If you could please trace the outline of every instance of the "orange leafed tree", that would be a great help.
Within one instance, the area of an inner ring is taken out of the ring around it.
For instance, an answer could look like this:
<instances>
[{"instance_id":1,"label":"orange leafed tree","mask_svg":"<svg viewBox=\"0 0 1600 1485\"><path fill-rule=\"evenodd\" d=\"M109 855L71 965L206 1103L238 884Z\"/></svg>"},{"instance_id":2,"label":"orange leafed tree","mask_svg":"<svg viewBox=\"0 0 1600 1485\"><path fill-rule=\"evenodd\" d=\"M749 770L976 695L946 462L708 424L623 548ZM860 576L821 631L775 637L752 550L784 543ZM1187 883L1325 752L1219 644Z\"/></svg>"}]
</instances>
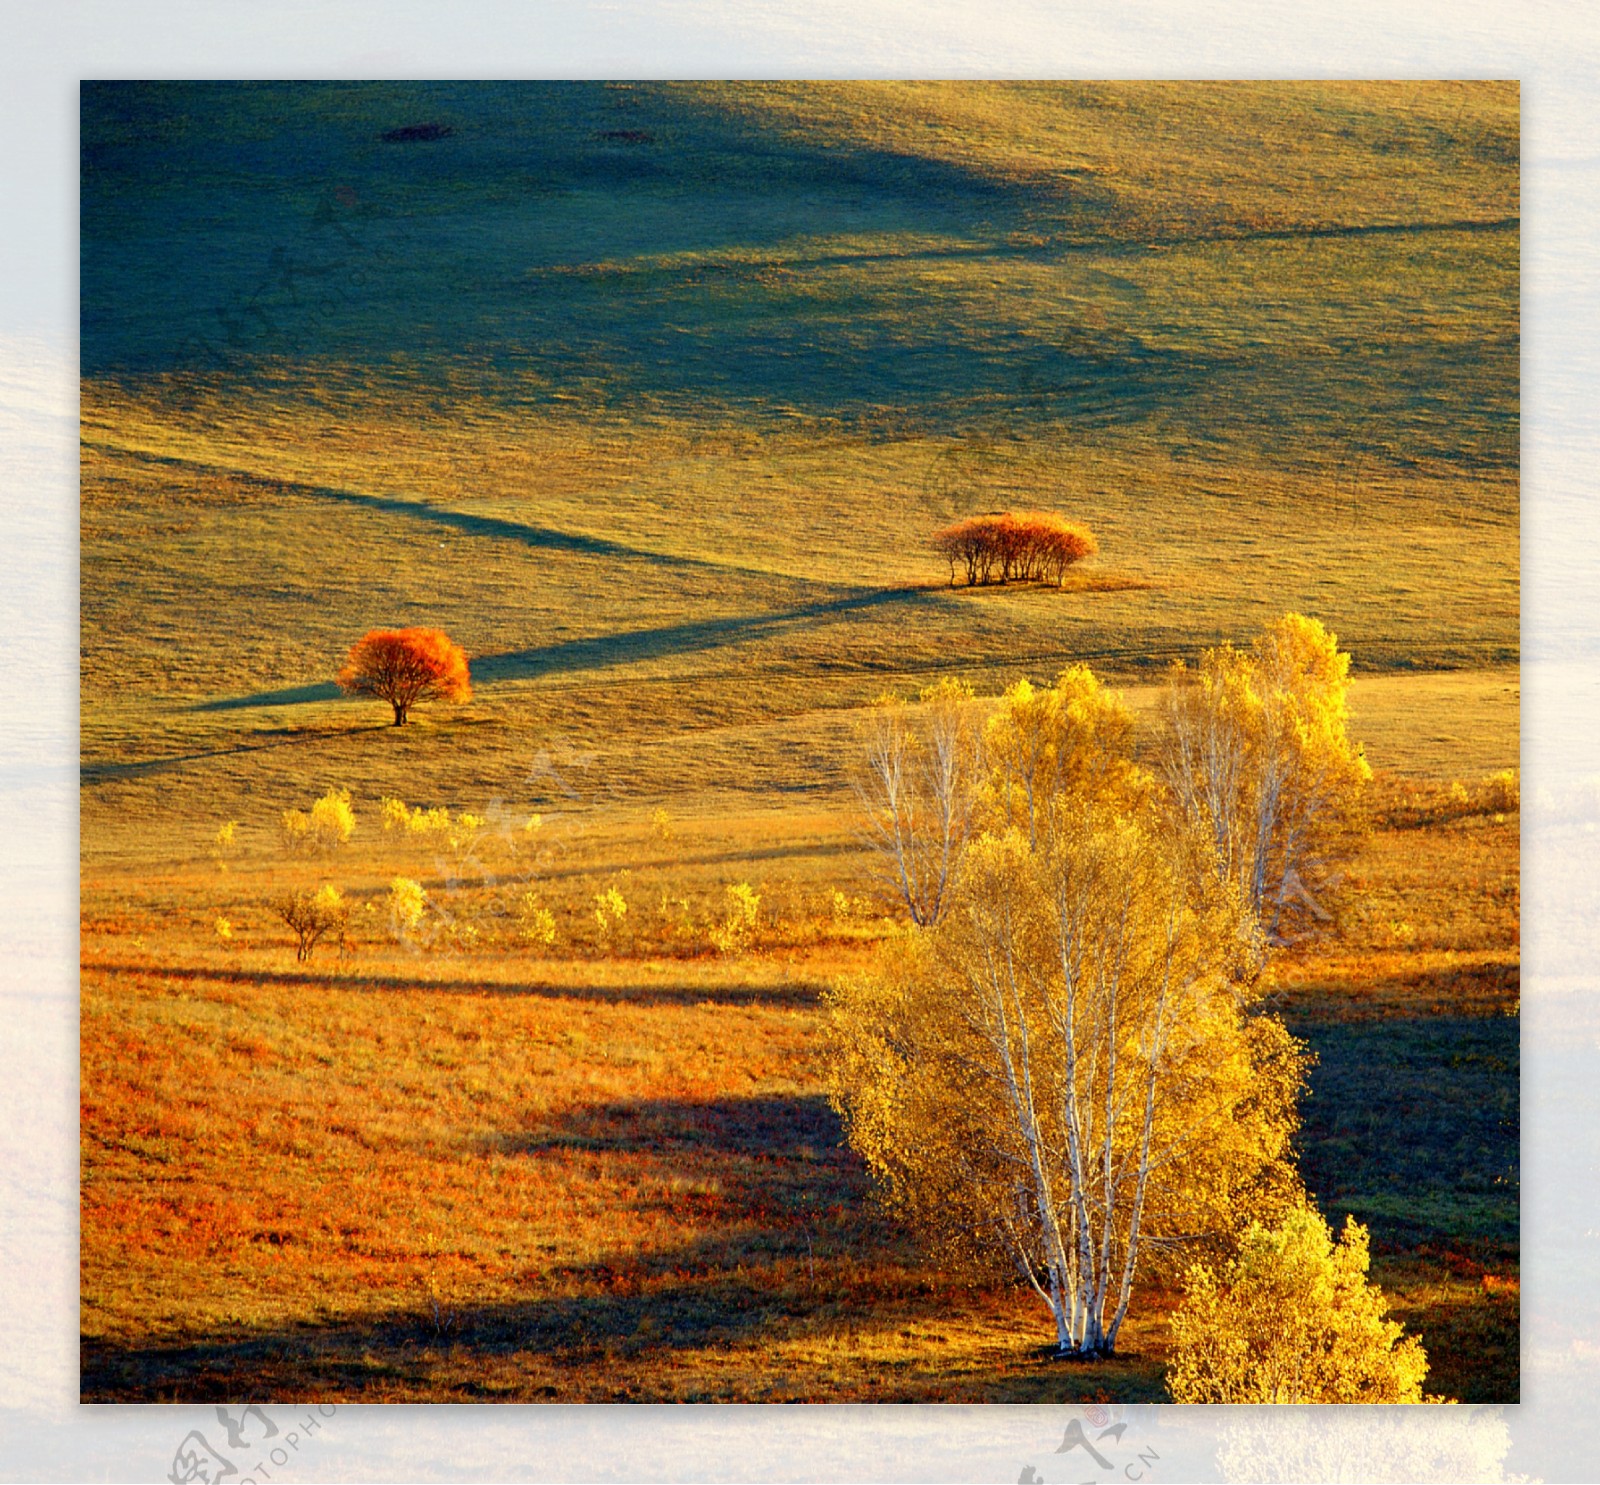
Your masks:
<instances>
[{"instance_id":1,"label":"orange leafed tree","mask_svg":"<svg viewBox=\"0 0 1600 1485\"><path fill-rule=\"evenodd\" d=\"M395 725L404 725L412 706L420 700L435 698L454 701L467 701L471 694L468 660L465 652L440 630L415 626L404 630L371 630L353 645L337 677L340 688L350 694L380 698L392 705Z\"/></svg>"},{"instance_id":2,"label":"orange leafed tree","mask_svg":"<svg viewBox=\"0 0 1600 1485\"><path fill-rule=\"evenodd\" d=\"M1099 547L1092 533L1052 512L1033 511L992 514L967 518L933 534L932 547L950 563L952 583L958 570L964 570L969 585L1016 581L1055 581L1060 587L1067 567L1096 552Z\"/></svg>"}]
</instances>

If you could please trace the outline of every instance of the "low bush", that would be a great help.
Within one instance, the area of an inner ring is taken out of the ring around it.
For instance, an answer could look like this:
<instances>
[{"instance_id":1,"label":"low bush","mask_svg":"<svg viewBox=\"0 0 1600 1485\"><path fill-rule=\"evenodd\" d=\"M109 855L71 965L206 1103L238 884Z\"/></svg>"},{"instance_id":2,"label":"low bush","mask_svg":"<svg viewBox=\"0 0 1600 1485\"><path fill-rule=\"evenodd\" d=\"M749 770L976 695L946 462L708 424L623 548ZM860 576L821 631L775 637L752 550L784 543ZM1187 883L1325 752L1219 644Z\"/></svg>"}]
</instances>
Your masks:
<instances>
[{"instance_id":1,"label":"low bush","mask_svg":"<svg viewBox=\"0 0 1600 1485\"><path fill-rule=\"evenodd\" d=\"M1420 1403L1428 1362L1420 1342L1387 1318L1384 1292L1368 1283L1368 1232L1351 1217L1336 1246L1325 1219L1313 1208L1302 1205L1273 1230L1252 1223L1236 1255L1219 1274L1203 1263L1190 1270L1185 1299L1171 1319L1173 1346L1168 1366L1168 1386L1174 1402L1239 1404Z\"/></svg>"},{"instance_id":2,"label":"low bush","mask_svg":"<svg viewBox=\"0 0 1600 1485\"><path fill-rule=\"evenodd\" d=\"M347 844L355 831L356 823L349 789L329 790L313 804L309 812L293 809L284 810L279 818L285 847L295 854L325 853Z\"/></svg>"},{"instance_id":3,"label":"low bush","mask_svg":"<svg viewBox=\"0 0 1600 1485\"><path fill-rule=\"evenodd\" d=\"M721 923L710 928L711 943L721 954L732 954L740 952L748 946L753 935L761 903L760 895L747 883L729 884L726 890L726 913Z\"/></svg>"},{"instance_id":4,"label":"low bush","mask_svg":"<svg viewBox=\"0 0 1600 1485\"><path fill-rule=\"evenodd\" d=\"M425 889L418 881L398 875L390 883L388 902L391 932L397 940L408 940L416 931L422 921L427 901Z\"/></svg>"},{"instance_id":5,"label":"low bush","mask_svg":"<svg viewBox=\"0 0 1600 1485\"><path fill-rule=\"evenodd\" d=\"M1504 769L1471 784L1458 780L1448 782L1386 774L1376 775L1371 811L1375 824L1399 829L1427 828L1460 819L1511 814L1520 810L1520 776L1516 769Z\"/></svg>"},{"instance_id":6,"label":"low bush","mask_svg":"<svg viewBox=\"0 0 1600 1485\"><path fill-rule=\"evenodd\" d=\"M537 892L531 889L523 893L518 901L517 910L520 937L524 942L539 948L551 948L557 939L557 928L554 916L550 909L543 904Z\"/></svg>"}]
</instances>

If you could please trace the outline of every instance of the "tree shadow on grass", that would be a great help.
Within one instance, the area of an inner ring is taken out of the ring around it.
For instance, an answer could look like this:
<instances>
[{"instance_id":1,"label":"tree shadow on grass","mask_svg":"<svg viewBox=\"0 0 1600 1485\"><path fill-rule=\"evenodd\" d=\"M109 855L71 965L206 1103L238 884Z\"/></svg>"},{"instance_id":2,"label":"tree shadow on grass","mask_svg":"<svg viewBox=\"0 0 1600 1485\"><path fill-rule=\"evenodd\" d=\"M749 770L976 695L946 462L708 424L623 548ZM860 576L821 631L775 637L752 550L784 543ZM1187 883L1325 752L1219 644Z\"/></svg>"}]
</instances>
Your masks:
<instances>
[{"instance_id":1,"label":"tree shadow on grass","mask_svg":"<svg viewBox=\"0 0 1600 1485\"><path fill-rule=\"evenodd\" d=\"M598 669L695 653L783 634L794 628L847 614L897 605L922 606L943 601L944 585L930 585L862 590L839 597L780 610L709 619L618 633L474 659L474 678L489 682L534 678L548 674Z\"/></svg>"},{"instance_id":2,"label":"tree shadow on grass","mask_svg":"<svg viewBox=\"0 0 1600 1485\"><path fill-rule=\"evenodd\" d=\"M406 517L419 522L445 527L470 536L512 541L535 548L692 571L749 576L770 583L774 575L770 572L712 558L699 558L661 552L608 539L504 518L458 511L413 500L372 494L335 487L295 482L293 488L316 497ZM243 470L229 472L249 478Z\"/></svg>"},{"instance_id":3,"label":"tree shadow on grass","mask_svg":"<svg viewBox=\"0 0 1600 1485\"><path fill-rule=\"evenodd\" d=\"M209 712L335 702L345 695L334 682L320 682L198 703L189 709L196 712Z\"/></svg>"},{"instance_id":4,"label":"tree shadow on grass","mask_svg":"<svg viewBox=\"0 0 1600 1485\"><path fill-rule=\"evenodd\" d=\"M1282 995L1283 1012L1292 1025L1306 1029L1330 1024L1401 1020L1417 1022L1453 1016L1470 1020L1489 1016L1514 1018L1520 1003L1520 965L1513 949L1503 957L1419 967L1406 966L1380 974L1366 971L1353 978L1347 969L1332 969L1296 980Z\"/></svg>"},{"instance_id":5,"label":"tree shadow on grass","mask_svg":"<svg viewBox=\"0 0 1600 1485\"><path fill-rule=\"evenodd\" d=\"M615 1248L583 1262L530 1263L511 1282L526 1294L480 1302L420 1277L395 1282L389 1302L324 1323L284 1321L246 1331L217 1328L158 1345L86 1337L81 1346L81 1395L85 1401L362 1400L678 1400L687 1398L933 1401L1060 1401L1066 1396L1162 1399L1159 1359L1134 1352L1091 1367L1064 1369L1047 1356L1048 1327L1024 1325L996 1345L993 1294L941 1276L875 1208L863 1164L844 1145L840 1120L819 1094L627 1100L530 1119L528 1127L463 1147L459 1158L549 1162L603 1155L639 1210L664 1209L695 1232L689 1240L644 1249ZM976 1318L989 1364L977 1368L960 1334Z\"/></svg>"},{"instance_id":6,"label":"tree shadow on grass","mask_svg":"<svg viewBox=\"0 0 1600 1485\"><path fill-rule=\"evenodd\" d=\"M80 1399L86 1402L161 1401L224 1402L247 1396L262 1400L315 1399L425 1387L446 1399L494 1394L467 1378L449 1384L434 1376L443 1351L450 1353L454 1370L483 1371L497 1359L536 1353L544 1373L603 1368L617 1357L737 1345L758 1336L773 1319L763 1287L752 1279L720 1274L661 1285L644 1294L585 1293L480 1305L414 1305L408 1310L379 1310L329 1323L212 1332L174 1344L145 1346L84 1337L80 1345ZM520 1402L559 1397L564 1389L549 1381L512 1394Z\"/></svg>"},{"instance_id":7,"label":"tree shadow on grass","mask_svg":"<svg viewBox=\"0 0 1600 1485\"><path fill-rule=\"evenodd\" d=\"M304 1397L433 1385L442 1352L451 1352L449 1395L473 1395L473 1375L492 1371L497 1359L536 1355L544 1378L521 1394L524 1401L563 1391L552 1378L584 1371L590 1392L608 1367L684 1351L743 1347L766 1335L792 1337L837 1325L843 1307L854 1307L861 1323L881 1323L855 1274L855 1255L864 1245L882 1252L884 1238L865 1203L866 1175L858 1159L844 1148L840 1120L819 1095L692 1100L644 1099L570 1111L531 1130L484 1141L462 1151L462 1159L546 1160L560 1152L605 1150L632 1163L639 1207L668 1206L703 1230L694 1240L659 1249L609 1252L596 1261L528 1267L525 1298L481 1303L398 1292L394 1306L332 1322L203 1334L171 1344L141 1345L85 1338L81 1353L81 1387L84 1400L222 1400L239 1395ZM890 1307L902 1313L906 1297L897 1296Z\"/></svg>"},{"instance_id":8,"label":"tree shadow on grass","mask_svg":"<svg viewBox=\"0 0 1600 1485\"><path fill-rule=\"evenodd\" d=\"M785 1153L808 1164L858 1165L853 1156L844 1155L844 1132L840 1118L821 1094L716 1098L702 1101L675 1099L635 1099L573 1109L518 1134L490 1136L484 1147L502 1154L536 1156L554 1149L576 1149L718 1160Z\"/></svg>"},{"instance_id":9,"label":"tree shadow on grass","mask_svg":"<svg viewBox=\"0 0 1600 1485\"><path fill-rule=\"evenodd\" d=\"M685 1268L760 1270L794 1260L825 1264L847 1260L857 1249L892 1247L896 1234L869 1200L869 1182L863 1162L846 1144L842 1119L821 1094L762 1094L705 1098L637 1098L530 1115L522 1127L477 1137L466 1147L465 1156L541 1164L567 1156L606 1155L609 1167L632 1175L634 1209L690 1218L707 1233L688 1251L626 1253L584 1271L624 1286L668 1278Z\"/></svg>"},{"instance_id":10,"label":"tree shadow on grass","mask_svg":"<svg viewBox=\"0 0 1600 1485\"><path fill-rule=\"evenodd\" d=\"M226 746L127 762L85 761L80 764L80 784L88 785L161 773L189 763L210 759L235 757L239 755L365 733L389 730L385 724L359 724L335 729L287 730L267 734L269 741L242 741ZM238 706L283 704L278 702L244 700L233 704Z\"/></svg>"},{"instance_id":11,"label":"tree shadow on grass","mask_svg":"<svg viewBox=\"0 0 1600 1485\"><path fill-rule=\"evenodd\" d=\"M273 493L289 492L404 517L421 523L448 528L469 536L514 541L534 548L683 569L749 576L770 584L775 574L761 569L747 568L717 560L664 553L608 539L504 518L454 510L410 499L261 474L243 466L138 450L138 459L149 464L179 467L222 477Z\"/></svg>"},{"instance_id":12,"label":"tree shadow on grass","mask_svg":"<svg viewBox=\"0 0 1600 1485\"><path fill-rule=\"evenodd\" d=\"M479 687L549 675L604 669L623 664L646 662L680 654L693 654L785 633L794 628L841 615L896 605L924 606L943 601L944 584L858 590L839 597L779 610L744 614L620 632L556 644L471 658L472 679ZM341 699L337 685L327 681L196 703L189 710L210 712L329 703Z\"/></svg>"},{"instance_id":13,"label":"tree shadow on grass","mask_svg":"<svg viewBox=\"0 0 1600 1485\"><path fill-rule=\"evenodd\" d=\"M550 866L540 871L540 879L547 881L609 877L625 871L671 870L714 865L747 866L759 862L855 857L865 855L871 847L867 844L853 838L837 841L803 841L756 847L740 847L723 850L653 856L647 859L631 857L597 861L574 866Z\"/></svg>"},{"instance_id":14,"label":"tree shadow on grass","mask_svg":"<svg viewBox=\"0 0 1600 1485\"><path fill-rule=\"evenodd\" d=\"M1443 1244L1499 1261L1516 1255L1519 1242L1519 1023L1507 1016L1431 1016L1406 1019L1337 1023L1289 1022L1318 1055L1302 1111L1302 1173L1323 1211L1337 1225L1348 1211L1371 1227L1375 1252Z\"/></svg>"},{"instance_id":15,"label":"tree shadow on grass","mask_svg":"<svg viewBox=\"0 0 1600 1485\"><path fill-rule=\"evenodd\" d=\"M231 969L89 960L82 965L85 971L107 976L131 976L237 986L303 986L369 992L375 994L425 992L430 994L483 997L524 997L646 1007L708 1005L809 1007L819 1001L822 983L794 982L777 985L712 985L686 980L680 983L645 981L611 985L564 985L552 982L479 980L465 979L459 983L378 972Z\"/></svg>"}]
</instances>

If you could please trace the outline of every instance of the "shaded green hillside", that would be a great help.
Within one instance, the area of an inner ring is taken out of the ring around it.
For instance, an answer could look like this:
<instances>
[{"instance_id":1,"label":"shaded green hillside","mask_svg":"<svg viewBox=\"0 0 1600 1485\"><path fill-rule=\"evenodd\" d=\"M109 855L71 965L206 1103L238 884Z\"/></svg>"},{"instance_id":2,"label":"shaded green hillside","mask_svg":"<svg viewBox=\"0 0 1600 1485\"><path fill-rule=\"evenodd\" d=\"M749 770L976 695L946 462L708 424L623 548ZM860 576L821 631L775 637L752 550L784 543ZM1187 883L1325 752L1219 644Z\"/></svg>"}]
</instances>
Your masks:
<instances>
[{"instance_id":1,"label":"shaded green hillside","mask_svg":"<svg viewBox=\"0 0 1600 1485\"><path fill-rule=\"evenodd\" d=\"M674 791L713 775L763 728L763 790L836 785L841 709L953 670L988 688L1080 658L1132 677L1296 607L1325 619L1368 671L1506 664L1518 658L1518 91L1505 84L86 84L83 96L83 736L88 822L184 798L327 774L360 786L425 765L381 760L329 680L350 639L375 623L441 624L473 654L479 695L450 746L427 753L428 787L469 802L516 779L515 758L552 733L606 742L630 791ZM1103 551L1065 591L951 592L925 538L953 514L1020 504L1062 509L1095 529Z\"/></svg>"},{"instance_id":2,"label":"shaded green hillside","mask_svg":"<svg viewBox=\"0 0 1600 1485\"><path fill-rule=\"evenodd\" d=\"M226 367L241 376L282 357L437 387L471 386L515 407L576 396L635 415L800 417L862 431L950 435L1160 422L1171 443L1320 457L1336 445L1394 460L1502 468L1516 461L1517 99L1514 87L858 85L792 87L651 85L128 85L86 87L83 129L84 365L87 375ZM385 141L383 134L425 121L453 131L435 140Z\"/></svg>"}]
</instances>

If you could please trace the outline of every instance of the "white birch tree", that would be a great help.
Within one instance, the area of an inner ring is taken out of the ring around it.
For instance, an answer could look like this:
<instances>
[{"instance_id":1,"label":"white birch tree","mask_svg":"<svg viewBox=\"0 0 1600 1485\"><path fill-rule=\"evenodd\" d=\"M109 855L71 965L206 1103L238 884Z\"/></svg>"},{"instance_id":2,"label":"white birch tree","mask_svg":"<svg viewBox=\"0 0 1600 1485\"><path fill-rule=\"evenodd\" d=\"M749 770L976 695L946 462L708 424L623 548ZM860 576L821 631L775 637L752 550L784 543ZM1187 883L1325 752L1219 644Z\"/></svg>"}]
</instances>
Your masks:
<instances>
[{"instance_id":1,"label":"white birch tree","mask_svg":"<svg viewBox=\"0 0 1600 1485\"><path fill-rule=\"evenodd\" d=\"M1248 1020L1224 971L1238 927L1226 910L1193 908L1184 872L1148 812L1143 819L1088 802L1057 798L1051 811L1077 810L1072 829L1057 820L1046 849L1032 850L1020 829L983 836L970 847L959 885L937 930L910 942L897 970L871 987L846 987L834 997L836 1096L852 1138L896 1206L922 1228L973 1254L1004 1254L1049 1311L1061 1353L1088 1356L1112 1352L1146 1254L1233 1232L1252 1213L1275 1210L1297 1190L1286 1156L1303 1062L1278 1022Z\"/></svg>"},{"instance_id":2,"label":"white birch tree","mask_svg":"<svg viewBox=\"0 0 1600 1485\"><path fill-rule=\"evenodd\" d=\"M1349 656L1338 650L1336 638L1316 621L1291 613L1269 628L1248 653L1224 646L1206 651L1195 671L1176 666L1163 703L1165 730L1158 765L1181 826L1203 845L1213 875L1242 895L1271 946L1292 942L1331 917L1329 902L1358 834L1359 793L1371 775L1360 749L1347 737Z\"/></svg>"},{"instance_id":3,"label":"white birch tree","mask_svg":"<svg viewBox=\"0 0 1600 1485\"><path fill-rule=\"evenodd\" d=\"M868 778L880 853L919 927L898 940L878 972L832 994L832 1099L891 1205L949 1253L1008 1260L1049 1311L1060 1352L1088 1357L1113 1351L1141 1275L1198 1251L1225 1253L1253 1221L1270 1226L1304 1197L1290 1151L1308 1056L1277 1019L1260 1011L1266 944L1285 941L1328 888L1354 835L1356 797L1367 767L1346 736L1348 660L1320 624L1290 614L1246 653L1216 649L1169 687L1154 774L1136 762L1132 714L1082 666L1069 668L1051 690L1020 683L1000 698L976 745L970 697L949 692L914 732L905 709L884 709L870 742Z\"/></svg>"},{"instance_id":4,"label":"white birch tree","mask_svg":"<svg viewBox=\"0 0 1600 1485\"><path fill-rule=\"evenodd\" d=\"M904 904L914 924L927 927L939 921L949 896L972 825L976 793L982 777L982 730L970 687L948 679L924 690L916 707L888 697L875 705L866 728L864 760L856 786L866 833L885 889Z\"/></svg>"}]
</instances>

